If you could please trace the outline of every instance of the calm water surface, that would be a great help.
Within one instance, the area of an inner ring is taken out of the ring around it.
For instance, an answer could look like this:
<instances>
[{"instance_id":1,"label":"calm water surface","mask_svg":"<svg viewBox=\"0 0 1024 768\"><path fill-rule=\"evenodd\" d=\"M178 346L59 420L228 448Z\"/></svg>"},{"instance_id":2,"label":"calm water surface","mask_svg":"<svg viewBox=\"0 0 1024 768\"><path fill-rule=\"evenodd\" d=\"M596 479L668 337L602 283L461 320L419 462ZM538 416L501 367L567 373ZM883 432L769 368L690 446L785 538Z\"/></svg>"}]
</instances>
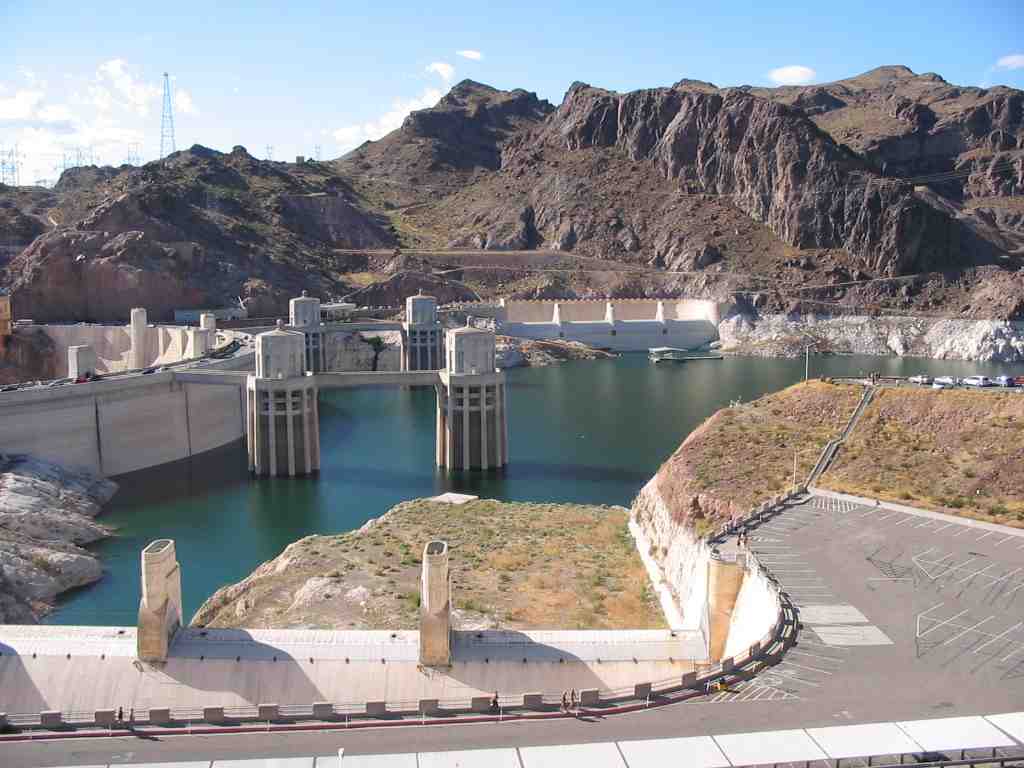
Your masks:
<instances>
[{"instance_id":1,"label":"calm water surface","mask_svg":"<svg viewBox=\"0 0 1024 768\"><path fill-rule=\"evenodd\" d=\"M734 358L653 366L643 354L630 354L613 361L584 361L508 372L510 464L504 473L441 475L434 470L435 401L433 388L337 390L320 394L322 469L316 478L253 480L246 470L243 443L193 460L118 478L122 487L100 520L117 527L119 535L95 546L106 568L103 581L70 594L48 621L63 624L135 624L139 595L139 551L150 540L165 537L176 539L187 619L217 587L239 580L300 536L350 531L402 500L454 490L502 500L559 501L629 505L633 497L688 433L717 409L736 399L747 401L802 379L804 360ZM812 359L812 375L851 375L874 370L887 374L1024 374L1024 367L894 358L843 356Z\"/></svg>"}]
</instances>

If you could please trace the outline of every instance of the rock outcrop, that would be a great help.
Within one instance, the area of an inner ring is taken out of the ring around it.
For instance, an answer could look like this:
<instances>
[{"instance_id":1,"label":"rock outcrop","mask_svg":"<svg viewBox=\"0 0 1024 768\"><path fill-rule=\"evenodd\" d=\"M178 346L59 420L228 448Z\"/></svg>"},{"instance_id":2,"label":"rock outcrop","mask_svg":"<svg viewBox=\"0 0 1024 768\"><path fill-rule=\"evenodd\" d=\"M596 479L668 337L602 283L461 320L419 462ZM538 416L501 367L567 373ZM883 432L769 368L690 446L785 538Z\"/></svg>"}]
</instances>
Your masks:
<instances>
[{"instance_id":1,"label":"rock outcrop","mask_svg":"<svg viewBox=\"0 0 1024 768\"><path fill-rule=\"evenodd\" d=\"M794 357L803 355L810 336L818 352L873 355L889 355L1011 363L1024 362L1024 322L981 320L939 319L922 317L845 315L840 316L760 314L737 314L720 322L719 331L723 352L771 357L784 356Z\"/></svg>"},{"instance_id":2,"label":"rock outcrop","mask_svg":"<svg viewBox=\"0 0 1024 768\"><path fill-rule=\"evenodd\" d=\"M116 483L85 472L68 469L24 455L0 456L0 623L33 623L52 607L54 599L62 592L97 581L102 575L102 567L97 557L82 547L109 535L111 530L93 520L118 489Z\"/></svg>"}]
</instances>

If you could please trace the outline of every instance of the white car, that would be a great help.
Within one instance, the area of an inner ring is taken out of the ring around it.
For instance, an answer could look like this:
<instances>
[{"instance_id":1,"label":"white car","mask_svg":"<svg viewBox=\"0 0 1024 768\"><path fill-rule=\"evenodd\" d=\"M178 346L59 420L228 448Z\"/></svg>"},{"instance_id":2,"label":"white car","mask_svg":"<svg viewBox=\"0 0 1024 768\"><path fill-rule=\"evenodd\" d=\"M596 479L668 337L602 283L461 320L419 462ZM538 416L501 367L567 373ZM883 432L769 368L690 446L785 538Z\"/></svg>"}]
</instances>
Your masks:
<instances>
[{"instance_id":1,"label":"white car","mask_svg":"<svg viewBox=\"0 0 1024 768\"><path fill-rule=\"evenodd\" d=\"M925 375L917 375L909 377L908 381L915 384L924 385L929 385L933 383L932 377Z\"/></svg>"},{"instance_id":2,"label":"white car","mask_svg":"<svg viewBox=\"0 0 1024 768\"><path fill-rule=\"evenodd\" d=\"M935 377L933 385L936 388L947 388L955 386L958 382L955 377L947 376L943 376L941 377Z\"/></svg>"},{"instance_id":3,"label":"white car","mask_svg":"<svg viewBox=\"0 0 1024 768\"><path fill-rule=\"evenodd\" d=\"M975 387L987 387L992 385L991 380L985 376L970 376L965 378L964 378L962 383L966 386Z\"/></svg>"},{"instance_id":4,"label":"white car","mask_svg":"<svg viewBox=\"0 0 1024 768\"><path fill-rule=\"evenodd\" d=\"M996 377L994 381L997 386L1007 388L1016 386L1015 382L1015 378L1010 376L1001 375L1001 376Z\"/></svg>"}]
</instances>

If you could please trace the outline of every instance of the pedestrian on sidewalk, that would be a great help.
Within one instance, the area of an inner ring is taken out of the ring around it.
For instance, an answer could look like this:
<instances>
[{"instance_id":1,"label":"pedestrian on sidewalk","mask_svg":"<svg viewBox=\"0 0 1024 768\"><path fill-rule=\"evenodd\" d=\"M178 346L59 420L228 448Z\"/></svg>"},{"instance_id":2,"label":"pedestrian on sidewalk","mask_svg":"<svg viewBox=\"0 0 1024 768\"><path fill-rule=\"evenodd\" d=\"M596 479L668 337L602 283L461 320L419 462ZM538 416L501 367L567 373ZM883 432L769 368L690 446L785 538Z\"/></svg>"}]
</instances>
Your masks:
<instances>
[{"instance_id":1,"label":"pedestrian on sidewalk","mask_svg":"<svg viewBox=\"0 0 1024 768\"><path fill-rule=\"evenodd\" d=\"M499 710L499 698L498 691L496 690L493 697L491 701L491 709L495 711Z\"/></svg>"},{"instance_id":2,"label":"pedestrian on sidewalk","mask_svg":"<svg viewBox=\"0 0 1024 768\"><path fill-rule=\"evenodd\" d=\"M561 701L561 710L563 713L567 713L569 709L568 695L567 691L563 690Z\"/></svg>"},{"instance_id":3,"label":"pedestrian on sidewalk","mask_svg":"<svg viewBox=\"0 0 1024 768\"><path fill-rule=\"evenodd\" d=\"M578 703L577 694L574 688L570 688L570 700L571 708L573 711L577 710Z\"/></svg>"},{"instance_id":4,"label":"pedestrian on sidewalk","mask_svg":"<svg viewBox=\"0 0 1024 768\"><path fill-rule=\"evenodd\" d=\"M123 723L124 719L124 714L123 707L119 707L118 710L117 715L117 719L119 723Z\"/></svg>"}]
</instances>

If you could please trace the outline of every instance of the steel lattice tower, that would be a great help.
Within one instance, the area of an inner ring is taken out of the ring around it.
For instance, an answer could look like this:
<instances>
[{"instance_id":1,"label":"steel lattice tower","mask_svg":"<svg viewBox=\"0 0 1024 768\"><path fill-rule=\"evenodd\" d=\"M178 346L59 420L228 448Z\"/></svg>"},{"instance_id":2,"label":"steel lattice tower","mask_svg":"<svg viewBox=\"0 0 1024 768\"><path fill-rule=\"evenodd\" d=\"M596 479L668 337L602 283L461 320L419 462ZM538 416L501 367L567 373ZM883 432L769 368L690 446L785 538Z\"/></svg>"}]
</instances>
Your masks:
<instances>
[{"instance_id":1,"label":"steel lattice tower","mask_svg":"<svg viewBox=\"0 0 1024 768\"><path fill-rule=\"evenodd\" d=\"M160 158L161 160L169 154L176 151L174 134L173 113L173 105L168 72L163 74L164 81L163 94L163 105L161 125L160 148Z\"/></svg>"}]
</instances>

